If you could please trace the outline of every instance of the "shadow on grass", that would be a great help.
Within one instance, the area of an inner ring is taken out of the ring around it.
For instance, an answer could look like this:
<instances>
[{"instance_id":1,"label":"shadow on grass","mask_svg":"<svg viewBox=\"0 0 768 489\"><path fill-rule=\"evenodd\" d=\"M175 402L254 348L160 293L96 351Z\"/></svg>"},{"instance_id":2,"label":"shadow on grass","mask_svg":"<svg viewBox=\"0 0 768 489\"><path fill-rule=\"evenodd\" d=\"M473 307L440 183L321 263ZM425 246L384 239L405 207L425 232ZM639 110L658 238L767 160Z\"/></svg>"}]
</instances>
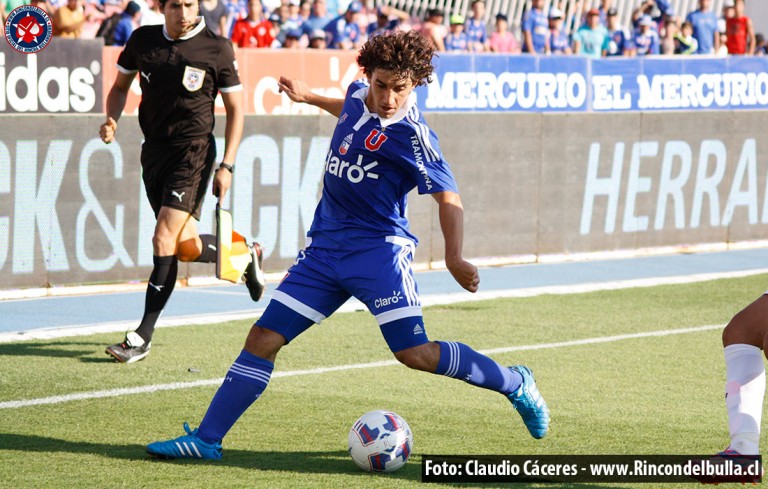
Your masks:
<instances>
[{"instance_id":1,"label":"shadow on grass","mask_svg":"<svg viewBox=\"0 0 768 489\"><path fill-rule=\"evenodd\" d=\"M224 458L218 461L182 460L165 460L152 458L145 451L145 445L134 444L124 445L116 443L103 443L83 441L75 441L35 435L0 433L0 450L17 450L27 453L42 452L53 453L60 452L95 455L127 461L153 461L160 463L177 465L188 464L209 464L217 466L228 466L269 471L282 471L306 473L365 475L353 464L346 451L288 452L265 452L230 449L224 449ZM399 471L408 478L421 476L416 466L410 471ZM412 471L411 477L406 476Z\"/></svg>"},{"instance_id":2,"label":"shadow on grass","mask_svg":"<svg viewBox=\"0 0 768 489\"><path fill-rule=\"evenodd\" d=\"M350 459L346 451L303 451L267 452L224 449L224 459L217 461L181 460L164 460L154 459L146 454L144 445L134 444L126 445L67 440L34 435L0 433L0 450L14 450L28 453L43 452L48 453L65 452L75 454L84 454L101 456L126 461L144 461L151 460L157 463L176 465L200 464L217 466L245 468L264 471L279 471L287 473L324 474L341 474L358 477L383 477L407 481L421 482L421 463L417 460L413 460L400 470L391 474L370 474L359 470ZM565 484L475 483L464 483L448 484L442 483L441 486L460 487L473 487L556 488L560 489L570 487L582 489L603 488L618 488L622 486L601 485L582 483ZM360 480L360 487L365 487L365 480Z\"/></svg>"},{"instance_id":3,"label":"shadow on grass","mask_svg":"<svg viewBox=\"0 0 768 489\"><path fill-rule=\"evenodd\" d=\"M114 360L105 354L100 358L94 357L94 355L102 354L107 345L103 343L75 341L49 341L47 342L24 342L0 344L0 356L34 356L50 358L76 358L82 361L98 363L104 362L108 363Z\"/></svg>"}]
</instances>

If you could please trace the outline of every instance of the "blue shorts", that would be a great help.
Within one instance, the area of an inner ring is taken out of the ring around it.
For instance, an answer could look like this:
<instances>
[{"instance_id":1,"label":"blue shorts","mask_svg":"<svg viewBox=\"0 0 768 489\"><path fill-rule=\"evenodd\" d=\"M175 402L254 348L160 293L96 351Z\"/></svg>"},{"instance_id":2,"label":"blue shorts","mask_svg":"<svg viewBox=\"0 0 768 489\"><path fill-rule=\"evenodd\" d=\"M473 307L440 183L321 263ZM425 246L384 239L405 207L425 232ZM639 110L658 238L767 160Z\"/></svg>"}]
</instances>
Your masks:
<instances>
[{"instance_id":1,"label":"blue shorts","mask_svg":"<svg viewBox=\"0 0 768 489\"><path fill-rule=\"evenodd\" d=\"M408 239L397 237L389 237L354 250L339 250L309 246L301 251L286 276L276 289L266 310L256 324L279 333L289 342L314 324L319 323L334 312L352 296L363 302L374 316L391 351L396 352L429 342L424 325L421 303L411 267L415 245Z\"/></svg>"}]
</instances>

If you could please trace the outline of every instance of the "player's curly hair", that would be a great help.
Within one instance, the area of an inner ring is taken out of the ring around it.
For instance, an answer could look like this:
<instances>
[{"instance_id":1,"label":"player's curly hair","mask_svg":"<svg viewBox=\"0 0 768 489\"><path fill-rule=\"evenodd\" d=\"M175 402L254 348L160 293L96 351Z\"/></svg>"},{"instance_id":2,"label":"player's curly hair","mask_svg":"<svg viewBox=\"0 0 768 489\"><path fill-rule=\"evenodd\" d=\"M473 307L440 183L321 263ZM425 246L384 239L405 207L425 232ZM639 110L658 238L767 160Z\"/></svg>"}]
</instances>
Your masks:
<instances>
[{"instance_id":1,"label":"player's curly hair","mask_svg":"<svg viewBox=\"0 0 768 489\"><path fill-rule=\"evenodd\" d=\"M164 10L166 4L168 0L159 0L159 5L160 3L161 10ZM200 0L198 0L198 5L199 7Z\"/></svg>"},{"instance_id":2,"label":"player's curly hair","mask_svg":"<svg viewBox=\"0 0 768 489\"><path fill-rule=\"evenodd\" d=\"M357 62L367 77L371 77L376 69L380 69L391 72L399 78L410 78L415 86L424 85L430 82L434 69L432 62L434 47L425 37L414 31L397 31L389 33L385 33L369 39L362 47L357 58Z\"/></svg>"}]
</instances>

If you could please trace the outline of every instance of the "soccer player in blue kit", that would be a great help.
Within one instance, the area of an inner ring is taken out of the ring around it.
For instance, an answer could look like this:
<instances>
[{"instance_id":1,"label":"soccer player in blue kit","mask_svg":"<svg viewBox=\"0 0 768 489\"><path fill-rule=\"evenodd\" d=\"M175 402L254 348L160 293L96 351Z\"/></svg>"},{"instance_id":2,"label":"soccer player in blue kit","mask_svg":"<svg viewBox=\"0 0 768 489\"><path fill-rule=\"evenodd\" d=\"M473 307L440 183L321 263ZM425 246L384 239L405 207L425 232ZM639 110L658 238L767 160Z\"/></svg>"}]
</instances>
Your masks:
<instances>
[{"instance_id":1,"label":"soccer player in blue kit","mask_svg":"<svg viewBox=\"0 0 768 489\"><path fill-rule=\"evenodd\" d=\"M328 317L352 296L363 302L374 316L387 343L397 360L411 368L463 380L470 384L501 393L509 399L533 437L542 438L549 428L549 411L527 366L505 367L461 343L428 340L411 263L418 239L410 233L405 211L407 194L415 187L420 194L430 194L438 204L441 229L445 239L445 264L456 281L469 292L477 292L479 284L478 268L462 258L463 208L454 178L438 146L437 137L426 124L415 103L414 87L425 84L433 73L433 47L420 33L400 31L373 37L361 48L357 60L368 80L352 82L344 100L325 97L311 92L305 83L280 77L279 87L291 100L317 106L339 118L326 159L323 192L307 237L308 243L276 290L266 310L250 330L243 350L233 363L199 427L195 431L184 425L187 434L172 440L150 443L146 452L161 458L188 458L219 459L222 455L221 441L237 420L267 387L279 349L310 327Z\"/></svg>"}]
</instances>

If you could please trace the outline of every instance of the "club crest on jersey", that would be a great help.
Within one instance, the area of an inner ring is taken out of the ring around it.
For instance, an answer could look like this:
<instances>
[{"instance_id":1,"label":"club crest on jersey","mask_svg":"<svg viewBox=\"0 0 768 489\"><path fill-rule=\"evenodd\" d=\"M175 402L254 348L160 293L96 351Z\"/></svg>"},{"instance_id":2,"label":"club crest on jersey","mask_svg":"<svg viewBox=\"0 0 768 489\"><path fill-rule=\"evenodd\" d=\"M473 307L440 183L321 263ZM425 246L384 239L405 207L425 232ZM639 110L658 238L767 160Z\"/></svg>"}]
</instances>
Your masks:
<instances>
[{"instance_id":1,"label":"club crest on jersey","mask_svg":"<svg viewBox=\"0 0 768 489\"><path fill-rule=\"evenodd\" d=\"M30 5L22 5L11 11L6 19L4 32L6 40L12 48L19 52L27 54L41 51L48 45L52 37L52 22L50 17L44 10L36 6Z\"/></svg>"},{"instance_id":2,"label":"club crest on jersey","mask_svg":"<svg viewBox=\"0 0 768 489\"><path fill-rule=\"evenodd\" d=\"M192 92L196 91L202 88L205 75L205 70L188 66L186 65L182 81L183 86L189 91Z\"/></svg>"},{"instance_id":3,"label":"club crest on jersey","mask_svg":"<svg viewBox=\"0 0 768 489\"><path fill-rule=\"evenodd\" d=\"M376 129L372 129L368 136L366 137L365 142L365 146L368 150L373 151L377 151L381 146L388 138L384 133Z\"/></svg>"},{"instance_id":4,"label":"club crest on jersey","mask_svg":"<svg viewBox=\"0 0 768 489\"><path fill-rule=\"evenodd\" d=\"M352 132L349 135L345 137L341 144L339 148L339 151L341 155L346 155L352 142L353 136Z\"/></svg>"}]
</instances>

